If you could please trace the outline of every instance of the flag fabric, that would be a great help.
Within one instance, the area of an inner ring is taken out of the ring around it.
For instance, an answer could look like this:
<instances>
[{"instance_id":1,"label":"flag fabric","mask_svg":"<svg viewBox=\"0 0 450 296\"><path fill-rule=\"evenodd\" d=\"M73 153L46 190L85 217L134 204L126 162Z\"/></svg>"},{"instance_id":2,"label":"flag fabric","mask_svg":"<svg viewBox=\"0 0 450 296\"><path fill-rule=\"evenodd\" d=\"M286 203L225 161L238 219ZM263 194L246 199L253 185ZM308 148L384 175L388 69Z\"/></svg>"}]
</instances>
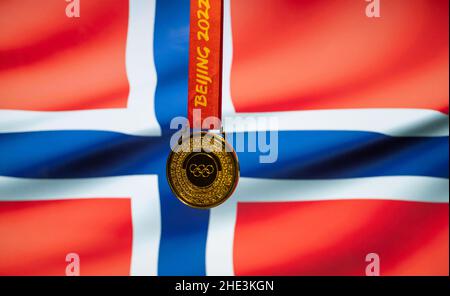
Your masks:
<instances>
[{"instance_id":1,"label":"flag fabric","mask_svg":"<svg viewBox=\"0 0 450 296\"><path fill-rule=\"evenodd\" d=\"M165 174L170 139L175 130L169 128L172 118L187 115L187 95L189 16L189 1L80 1L80 17L66 17L67 1L8 0L0 2L0 275L65 275L67 253L79 254L81 275L366 275L367 254L379 255L381 275L449 275L448 107L449 103L449 0L381 1L381 18L368 18L365 13L368 2L351 0L338 1L270 0L225 0L223 104L224 116L255 117L274 117L278 119L278 161L260 164L258 152L238 152L241 176L236 192L225 204L210 210L194 210L180 203L170 191Z\"/></svg>"}]
</instances>

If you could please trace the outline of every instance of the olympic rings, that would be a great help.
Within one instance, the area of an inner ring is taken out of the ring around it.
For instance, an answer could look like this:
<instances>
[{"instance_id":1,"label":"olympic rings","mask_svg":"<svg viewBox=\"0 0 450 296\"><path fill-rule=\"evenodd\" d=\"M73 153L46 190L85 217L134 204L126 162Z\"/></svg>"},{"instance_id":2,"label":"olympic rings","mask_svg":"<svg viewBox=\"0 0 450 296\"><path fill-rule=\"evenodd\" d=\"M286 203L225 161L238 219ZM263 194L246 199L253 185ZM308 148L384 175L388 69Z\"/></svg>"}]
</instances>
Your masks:
<instances>
[{"instance_id":1,"label":"olympic rings","mask_svg":"<svg viewBox=\"0 0 450 296\"><path fill-rule=\"evenodd\" d=\"M214 173L214 167L211 165L205 165L201 164L199 165L195 164L191 164L189 167L190 172L192 173L194 177L201 177L206 178L210 176L210 175Z\"/></svg>"}]
</instances>

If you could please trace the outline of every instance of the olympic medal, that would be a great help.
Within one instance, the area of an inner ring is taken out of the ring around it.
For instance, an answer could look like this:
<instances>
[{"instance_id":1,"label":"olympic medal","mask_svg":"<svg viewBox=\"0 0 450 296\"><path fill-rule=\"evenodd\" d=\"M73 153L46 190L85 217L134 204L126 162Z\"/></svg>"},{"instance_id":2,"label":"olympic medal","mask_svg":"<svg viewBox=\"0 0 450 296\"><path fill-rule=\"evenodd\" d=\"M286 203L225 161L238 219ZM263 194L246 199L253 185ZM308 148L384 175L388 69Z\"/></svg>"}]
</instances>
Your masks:
<instances>
[{"instance_id":1,"label":"olympic medal","mask_svg":"<svg viewBox=\"0 0 450 296\"><path fill-rule=\"evenodd\" d=\"M172 190L178 199L190 207L206 209L220 205L228 199L236 188L239 177L239 169L237 156L232 147L227 143L223 137L212 133L202 132L192 134L184 143L181 138L177 145L171 152L167 161L167 179Z\"/></svg>"}]
</instances>

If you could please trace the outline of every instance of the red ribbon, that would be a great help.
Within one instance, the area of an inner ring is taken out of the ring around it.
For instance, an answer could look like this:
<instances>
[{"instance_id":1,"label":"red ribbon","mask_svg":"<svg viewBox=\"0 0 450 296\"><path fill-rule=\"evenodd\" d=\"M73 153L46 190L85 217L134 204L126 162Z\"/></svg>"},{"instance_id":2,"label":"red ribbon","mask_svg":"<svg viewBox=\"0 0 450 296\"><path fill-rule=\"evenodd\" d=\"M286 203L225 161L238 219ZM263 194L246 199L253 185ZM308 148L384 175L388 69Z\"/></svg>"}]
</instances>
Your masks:
<instances>
[{"instance_id":1,"label":"red ribbon","mask_svg":"<svg viewBox=\"0 0 450 296\"><path fill-rule=\"evenodd\" d=\"M190 25L189 69L188 96L188 117L191 128L202 129L220 129L221 109L221 105L222 91L221 93L222 82L223 12L223 0L191 0ZM214 117L214 120L203 121L208 117Z\"/></svg>"}]
</instances>

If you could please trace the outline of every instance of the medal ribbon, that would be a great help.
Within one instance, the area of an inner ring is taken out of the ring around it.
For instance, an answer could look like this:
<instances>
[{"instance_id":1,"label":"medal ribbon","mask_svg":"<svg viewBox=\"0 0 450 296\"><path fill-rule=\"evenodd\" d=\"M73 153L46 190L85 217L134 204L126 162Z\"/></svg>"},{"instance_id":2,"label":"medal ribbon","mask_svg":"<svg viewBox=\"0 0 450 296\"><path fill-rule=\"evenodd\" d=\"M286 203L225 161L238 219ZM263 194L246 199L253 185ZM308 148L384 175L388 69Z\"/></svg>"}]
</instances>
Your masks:
<instances>
[{"instance_id":1,"label":"medal ribbon","mask_svg":"<svg viewBox=\"0 0 450 296\"><path fill-rule=\"evenodd\" d=\"M188 103L188 117L191 128L200 129L220 129L222 88L222 70L223 0L191 0L190 17L190 36L189 59ZM201 123L208 117L214 117L220 120L208 121L206 125Z\"/></svg>"}]
</instances>

